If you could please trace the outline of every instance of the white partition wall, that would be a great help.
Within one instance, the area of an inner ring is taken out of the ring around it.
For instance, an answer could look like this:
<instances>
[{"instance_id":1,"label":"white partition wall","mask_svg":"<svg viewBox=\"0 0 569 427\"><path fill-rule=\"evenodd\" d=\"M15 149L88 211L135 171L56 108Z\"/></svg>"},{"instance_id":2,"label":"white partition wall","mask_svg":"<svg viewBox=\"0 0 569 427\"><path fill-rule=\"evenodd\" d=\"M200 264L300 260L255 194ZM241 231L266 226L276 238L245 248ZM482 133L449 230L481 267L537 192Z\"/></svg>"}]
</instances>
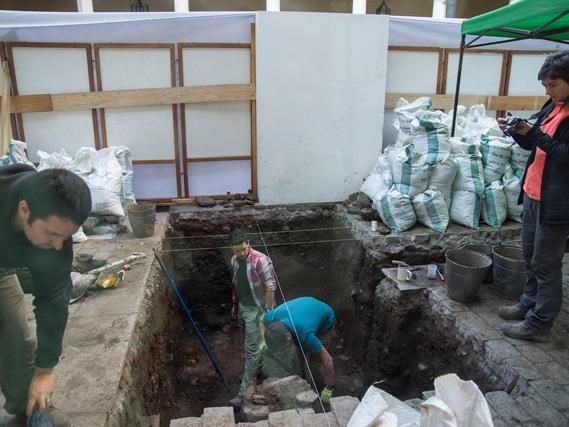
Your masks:
<instances>
[{"instance_id":1,"label":"white partition wall","mask_svg":"<svg viewBox=\"0 0 569 427\"><path fill-rule=\"evenodd\" d=\"M30 95L56 93L88 92L94 90L91 66L91 51L89 45L67 44L42 44L12 43L7 47L12 69L13 93L20 95ZM36 151L41 150L49 153L63 149L72 156L81 147L97 147L96 116L94 110L79 110L74 111L39 112L21 114L19 137L28 143L28 156L35 161L39 160Z\"/></svg>"},{"instance_id":2,"label":"white partition wall","mask_svg":"<svg viewBox=\"0 0 569 427\"><path fill-rule=\"evenodd\" d=\"M386 76L388 18L384 16L367 15L300 13L276 13L259 12L257 24L257 53L258 169L260 202L266 204L339 201L358 189L364 177L375 163L381 146Z\"/></svg>"},{"instance_id":3,"label":"white partition wall","mask_svg":"<svg viewBox=\"0 0 569 427\"><path fill-rule=\"evenodd\" d=\"M197 103L182 105L183 153L187 182L186 196L217 195L229 193L246 193L252 189L251 159L252 155L251 101ZM249 84L251 80L251 45L224 43L208 44L179 44L180 85L189 86L240 84Z\"/></svg>"},{"instance_id":4,"label":"white partition wall","mask_svg":"<svg viewBox=\"0 0 569 427\"><path fill-rule=\"evenodd\" d=\"M182 196L178 157L177 109L175 105L158 105L152 106L125 108L108 108L101 111L101 123L104 146L123 145L128 147L132 152L134 167L135 193L138 198L166 199ZM95 45L99 88L104 91L170 87L175 85L174 68L174 46L169 44L125 45Z\"/></svg>"}]
</instances>

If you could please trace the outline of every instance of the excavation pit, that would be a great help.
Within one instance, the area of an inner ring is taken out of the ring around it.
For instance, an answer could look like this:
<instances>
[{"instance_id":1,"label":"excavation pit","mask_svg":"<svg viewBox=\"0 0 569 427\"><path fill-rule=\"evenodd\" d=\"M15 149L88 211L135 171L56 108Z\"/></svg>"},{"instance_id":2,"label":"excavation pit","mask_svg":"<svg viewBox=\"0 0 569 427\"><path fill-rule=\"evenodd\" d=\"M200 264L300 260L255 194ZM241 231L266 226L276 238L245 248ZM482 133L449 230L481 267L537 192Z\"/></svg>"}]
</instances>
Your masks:
<instances>
[{"instance_id":1,"label":"excavation pit","mask_svg":"<svg viewBox=\"0 0 569 427\"><path fill-rule=\"evenodd\" d=\"M417 289L400 290L395 282L384 277L382 268L391 267L394 259L418 265L444 261L444 250L473 241L473 234L486 243L514 239L519 231L517 224L497 230L473 231L458 227L452 232L442 236L424 229L399 235L382 236L369 231L369 226L337 205L243 209L238 210L178 208L172 211L163 251L183 297L230 384L231 392L225 390L199 342L177 308L173 309L168 328L170 332L166 352L170 357L169 399L165 399L163 386L161 397L149 396L147 406L150 413L160 412L163 420L202 415L204 407L223 406L237 392L243 367L243 347L241 331L237 322L231 319L231 280L229 236L236 230L249 233L252 246L272 257L280 286L287 300L307 295L323 300L333 307L338 318L330 350L335 362L336 387L335 394L361 397L373 382L381 381L381 387L403 400L423 397L422 392L432 390L434 377L454 371L463 379L473 379L484 392L505 388L512 379L494 371L479 348L477 340L464 335L459 323L447 309L446 291L442 285ZM483 307L497 302L484 288L477 303ZM317 368L315 374L318 388L323 384Z\"/></svg>"}]
</instances>

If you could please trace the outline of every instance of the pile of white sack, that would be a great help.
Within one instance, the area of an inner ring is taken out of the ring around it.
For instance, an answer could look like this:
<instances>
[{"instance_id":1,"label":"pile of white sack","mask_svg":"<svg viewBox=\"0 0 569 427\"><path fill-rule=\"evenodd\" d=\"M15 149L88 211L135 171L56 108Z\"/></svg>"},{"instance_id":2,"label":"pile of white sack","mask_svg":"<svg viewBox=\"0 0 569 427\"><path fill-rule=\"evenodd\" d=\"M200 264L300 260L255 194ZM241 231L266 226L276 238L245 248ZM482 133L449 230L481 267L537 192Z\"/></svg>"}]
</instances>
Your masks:
<instances>
[{"instance_id":1,"label":"pile of white sack","mask_svg":"<svg viewBox=\"0 0 569 427\"><path fill-rule=\"evenodd\" d=\"M130 149L123 146L113 146L98 150L86 147L79 149L73 158L67 154L64 149L50 154L42 151L37 153L40 158L38 170L57 168L70 170L80 176L87 184L91 193L92 203L91 213L95 215L123 217L125 214L123 206L130 203L136 203L133 191L133 169Z\"/></svg>"},{"instance_id":2,"label":"pile of white sack","mask_svg":"<svg viewBox=\"0 0 569 427\"><path fill-rule=\"evenodd\" d=\"M483 105L476 105L468 109L462 106L458 107L455 137L450 137L453 111L447 113L433 110L430 98L422 97L411 103L401 98L395 111L396 117L394 125L398 132L398 139L394 146L387 147L359 190L370 198L384 223L394 232L398 233L409 229L417 222L441 233L445 231L450 221L475 229L479 229L480 219L492 227L499 228L507 218L520 221L521 207L517 205L521 179L530 153L521 148L509 137L504 136L495 119L487 116Z\"/></svg>"}]
</instances>

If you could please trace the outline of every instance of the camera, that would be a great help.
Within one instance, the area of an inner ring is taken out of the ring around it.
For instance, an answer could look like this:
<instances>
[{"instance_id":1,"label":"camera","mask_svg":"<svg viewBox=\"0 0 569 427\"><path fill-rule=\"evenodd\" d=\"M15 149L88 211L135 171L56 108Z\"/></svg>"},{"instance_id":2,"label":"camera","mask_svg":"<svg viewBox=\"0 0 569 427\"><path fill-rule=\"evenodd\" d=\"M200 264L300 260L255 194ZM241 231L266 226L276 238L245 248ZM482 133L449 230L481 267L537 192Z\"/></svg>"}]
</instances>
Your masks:
<instances>
[{"instance_id":1,"label":"camera","mask_svg":"<svg viewBox=\"0 0 569 427\"><path fill-rule=\"evenodd\" d=\"M524 123L530 123L525 119L524 119L509 115L504 120L505 127L503 131L507 136L513 137L517 130L523 127Z\"/></svg>"}]
</instances>

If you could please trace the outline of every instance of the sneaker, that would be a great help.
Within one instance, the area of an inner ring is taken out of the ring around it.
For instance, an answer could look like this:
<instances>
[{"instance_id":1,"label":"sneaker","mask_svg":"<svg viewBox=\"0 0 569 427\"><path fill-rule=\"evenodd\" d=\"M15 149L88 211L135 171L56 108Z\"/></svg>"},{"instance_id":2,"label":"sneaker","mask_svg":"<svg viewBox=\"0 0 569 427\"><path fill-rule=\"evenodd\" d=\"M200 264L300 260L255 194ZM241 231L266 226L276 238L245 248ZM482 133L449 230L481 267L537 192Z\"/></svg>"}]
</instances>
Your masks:
<instances>
[{"instance_id":1,"label":"sneaker","mask_svg":"<svg viewBox=\"0 0 569 427\"><path fill-rule=\"evenodd\" d=\"M511 338L523 340L540 341L547 341L549 337L549 331L539 331L532 328L527 325L525 321L516 323L510 324L506 324L502 326L502 332L507 336Z\"/></svg>"},{"instance_id":2,"label":"sneaker","mask_svg":"<svg viewBox=\"0 0 569 427\"><path fill-rule=\"evenodd\" d=\"M501 318L505 320L524 320L527 312L529 310L518 303L514 305L506 305L498 307L498 313Z\"/></svg>"},{"instance_id":3,"label":"sneaker","mask_svg":"<svg viewBox=\"0 0 569 427\"><path fill-rule=\"evenodd\" d=\"M241 408L243 400L242 396L239 393L238 395L231 399L228 403L232 406L236 408Z\"/></svg>"}]
</instances>

